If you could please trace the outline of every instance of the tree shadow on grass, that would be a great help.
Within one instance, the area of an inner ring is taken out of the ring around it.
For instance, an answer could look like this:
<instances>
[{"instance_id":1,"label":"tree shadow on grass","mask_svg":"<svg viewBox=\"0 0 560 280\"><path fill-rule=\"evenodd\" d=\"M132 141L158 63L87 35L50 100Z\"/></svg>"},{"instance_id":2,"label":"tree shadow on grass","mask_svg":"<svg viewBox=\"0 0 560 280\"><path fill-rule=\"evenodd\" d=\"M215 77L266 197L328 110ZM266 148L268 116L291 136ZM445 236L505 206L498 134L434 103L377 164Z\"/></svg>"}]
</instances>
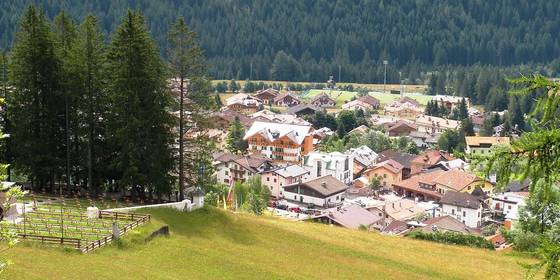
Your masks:
<instances>
[{"instance_id":1,"label":"tree shadow on grass","mask_svg":"<svg viewBox=\"0 0 560 280\"><path fill-rule=\"evenodd\" d=\"M146 212L150 214L155 218L169 225L171 234L179 235L187 237L193 237L211 239L217 236L225 238L238 244L247 245L252 245L257 242L251 229L246 227L244 223L237 223L234 215L228 213L223 210L217 209L210 207L207 207L190 212L182 212L171 209L160 208L158 209L150 209Z\"/></svg>"}]
</instances>

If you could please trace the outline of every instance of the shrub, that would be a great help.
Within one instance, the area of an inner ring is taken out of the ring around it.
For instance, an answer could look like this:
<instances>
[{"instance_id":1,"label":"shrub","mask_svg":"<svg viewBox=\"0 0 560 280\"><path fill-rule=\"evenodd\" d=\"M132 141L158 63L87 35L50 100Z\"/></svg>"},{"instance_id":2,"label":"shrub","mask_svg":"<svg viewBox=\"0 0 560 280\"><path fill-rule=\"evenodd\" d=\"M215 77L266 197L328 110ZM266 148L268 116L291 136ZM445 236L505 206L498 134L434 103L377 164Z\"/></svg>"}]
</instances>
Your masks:
<instances>
[{"instance_id":1,"label":"shrub","mask_svg":"<svg viewBox=\"0 0 560 280\"><path fill-rule=\"evenodd\" d=\"M431 241L441 243L459 245L478 248L483 248L487 249L494 250L494 246L491 242L480 236L465 234L458 233L454 232L443 232L427 233L420 231L413 231L406 236L416 239Z\"/></svg>"}]
</instances>

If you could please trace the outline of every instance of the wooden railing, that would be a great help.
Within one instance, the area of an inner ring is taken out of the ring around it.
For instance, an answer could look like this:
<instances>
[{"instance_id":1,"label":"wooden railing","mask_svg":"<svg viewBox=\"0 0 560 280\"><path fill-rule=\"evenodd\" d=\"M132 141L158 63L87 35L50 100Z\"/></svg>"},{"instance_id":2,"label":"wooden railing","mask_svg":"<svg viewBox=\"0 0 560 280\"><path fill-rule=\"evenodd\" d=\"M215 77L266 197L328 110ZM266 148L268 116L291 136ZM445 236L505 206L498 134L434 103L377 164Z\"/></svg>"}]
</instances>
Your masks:
<instances>
[{"instance_id":1,"label":"wooden railing","mask_svg":"<svg viewBox=\"0 0 560 280\"><path fill-rule=\"evenodd\" d=\"M18 234L18 237L23 238L21 239L32 240L40 241L43 243L49 243L65 245L71 246L76 248L79 249L84 242L81 240L77 238L66 238L60 237L46 236L38 235L22 234Z\"/></svg>"}]
</instances>

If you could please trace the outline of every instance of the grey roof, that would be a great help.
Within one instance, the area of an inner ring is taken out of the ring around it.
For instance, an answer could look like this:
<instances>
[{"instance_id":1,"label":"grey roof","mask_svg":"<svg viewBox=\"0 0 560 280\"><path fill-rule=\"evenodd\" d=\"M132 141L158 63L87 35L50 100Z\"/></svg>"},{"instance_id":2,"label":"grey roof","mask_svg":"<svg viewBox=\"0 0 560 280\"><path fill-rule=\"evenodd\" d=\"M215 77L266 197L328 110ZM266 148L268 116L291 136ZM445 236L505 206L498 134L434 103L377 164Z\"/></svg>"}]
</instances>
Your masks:
<instances>
[{"instance_id":1,"label":"grey roof","mask_svg":"<svg viewBox=\"0 0 560 280\"><path fill-rule=\"evenodd\" d=\"M278 169L274 170L274 172L281 176L285 178L291 177L295 177L303 175L307 173L308 173L308 171L302 167L298 165L289 165L291 166L282 167Z\"/></svg>"},{"instance_id":2,"label":"grey roof","mask_svg":"<svg viewBox=\"0 0 560 280\"><path fill-rule=\"evenodd\" d=\"M411 160L415 158L418 155L403 153L393 150L386 150L378 154L377 162L381 162L390 159L392 159L404 166L406 168L410 168L411 166Z\"/></svg>"},{"instance_id":3,"label":"grey roof","mask_svg":"<svg viewBox=\"0 0 560 280\"><path fill-rule=\"evenodd\" d=\"M317 178L304 182L290 185L283 187L286 189L301 184L301 186L309 188L317 192L325 197L329 196L345 191L348 187L348 186L331 175L327 175L322 177Z\"/></svg>"},{"instance_id":4,"label":"grey roof","mask_svg":"<svg viewBox=\"0 0 560 280\"><path fill-rule=\"evenodd\" d=\"M369 211L355 204L343 206L342 207L330 208L325 210L318 216L313 218L327 217L335 222L340 225L348 228L357 229L362 225L370 228L374 224L378 222L381 218Z\"/></svg>"},{"instance_id":5,"label":"grey roof","mask_svg":"<svg viewBox=\"0 0 560 280\"><path fill-rule=\"evenodd\" d=\"M432 233L437 231L441 231L445 232L447 231L451 232L455 232L467 234L479 234L479 231L476 230L465 225L461 222L454 218L448 215L430 219L422 222L425 226L420 229L420 230L428 233Z\"/></svg>"},{"instance_id":6,"label":"grey roof","mask_svg":"<svg viewBox=\"0 0 560 280\"><path fill-rule=\"evenodd\" d=\"M481 203L478 197L475 196L468 193L459 192L453 191L446 191L440 201L441 204L453 205L465 208L477 209L480 207Z\"/></svg>"}]
</instances>

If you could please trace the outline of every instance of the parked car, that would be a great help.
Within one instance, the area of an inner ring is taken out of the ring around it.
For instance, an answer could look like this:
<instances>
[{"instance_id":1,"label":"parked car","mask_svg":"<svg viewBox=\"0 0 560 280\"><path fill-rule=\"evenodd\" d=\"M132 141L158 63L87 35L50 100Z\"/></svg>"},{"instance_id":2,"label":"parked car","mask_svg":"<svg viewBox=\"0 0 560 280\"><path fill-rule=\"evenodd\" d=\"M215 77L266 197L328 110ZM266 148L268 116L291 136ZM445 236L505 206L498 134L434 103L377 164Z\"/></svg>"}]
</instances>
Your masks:
<instances>
[{"instance_id":1,"label":"parked car","mask_svg":"<svg viewBox=\"0 0 560 280\"><path fill-rule=\"evenodd\" d=\"M301 208L297 207L293 207L289 208L289 211L297 213L301 213L302 212Z\"/></svg>"},{"instance_id":2,"label":"parked car","mask_svg":"<svg viewBox=\"0 0 560 280\"><path fill-rule=\"evenodd\" d=\"M288 210L288 205L283 204L279 204L275 206L277 207L275 208L283 210Z\"/></svg>"}]
</instances>

